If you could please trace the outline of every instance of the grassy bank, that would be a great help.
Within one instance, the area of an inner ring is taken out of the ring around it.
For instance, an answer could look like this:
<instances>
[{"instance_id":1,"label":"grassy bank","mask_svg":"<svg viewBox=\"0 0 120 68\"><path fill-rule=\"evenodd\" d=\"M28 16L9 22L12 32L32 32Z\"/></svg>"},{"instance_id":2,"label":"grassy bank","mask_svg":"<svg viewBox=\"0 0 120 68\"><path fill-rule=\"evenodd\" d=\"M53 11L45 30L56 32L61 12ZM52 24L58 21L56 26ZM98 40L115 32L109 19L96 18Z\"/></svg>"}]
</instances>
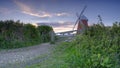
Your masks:
<instances>
[{"instance_id":1,"label":"grassy bank","mask_svg":"<svg viewBox=\"0 0 120 68\"><path fill-rule=\"evenodd\" d=\"M70 42L66 42L62 43L58 46L56 47L53 55L47 60L38 64L31 66L31 68L119 68L120 66L120 41L120 23L114 23L113 26L109 27L106 27L102 24L94 24L94 25L89 27L88 29L84 34L76 36L75 40L74 40Z\"/></svg>"}]
</instances>

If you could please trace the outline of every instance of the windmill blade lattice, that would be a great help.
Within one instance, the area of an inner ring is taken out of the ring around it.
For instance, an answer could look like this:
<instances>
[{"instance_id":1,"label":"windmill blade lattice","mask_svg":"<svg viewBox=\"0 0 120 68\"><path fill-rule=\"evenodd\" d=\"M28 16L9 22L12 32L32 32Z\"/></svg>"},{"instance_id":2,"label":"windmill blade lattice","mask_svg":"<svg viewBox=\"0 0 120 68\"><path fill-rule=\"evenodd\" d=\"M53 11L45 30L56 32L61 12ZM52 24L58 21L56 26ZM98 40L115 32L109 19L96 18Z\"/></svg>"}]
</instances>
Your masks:
<instances>
[{"instance_id":1,"label":"windmill blade lattice","mask_svg":"<svg viewBox=\"0 0 120 68\"><path fill-rule=\"evenodd\" d=\"M87 7L86 5L81 12L79 16L74 25L73 29L73 31L76 25L80 20L82 15Z\"/></svg>"}]
</instances>

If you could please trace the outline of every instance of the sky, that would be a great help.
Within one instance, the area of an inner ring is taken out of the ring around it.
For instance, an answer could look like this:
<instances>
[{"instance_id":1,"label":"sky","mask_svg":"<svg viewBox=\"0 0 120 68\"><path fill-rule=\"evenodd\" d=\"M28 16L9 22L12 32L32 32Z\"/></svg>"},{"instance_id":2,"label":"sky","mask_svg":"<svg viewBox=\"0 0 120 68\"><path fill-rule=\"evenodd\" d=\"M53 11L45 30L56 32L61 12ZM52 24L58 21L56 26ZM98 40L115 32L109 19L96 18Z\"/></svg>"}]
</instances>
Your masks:
<instances>
[{"instance_id":1,"label":"sky","mask_svg":"<svg viewBox=\"0 0 120 68\"><path fill-rule=\"evenodd\" d=\"M107 25L113 25L111 24L117 21L120 22L120 0L0 0L0 20L16 20L14 21L20 20L21 22L28 23L60 23L55 27L54 28L56 32L64 31L71 30L72 30L73 26L78 18L76 14L80 14L84 6L87 5L87 7L83 14L88 18L88 24L91 25L94 23L98 23L99 19L98 20L98 15L100 15L104 24Z\"/></svg>"}]
</instances>

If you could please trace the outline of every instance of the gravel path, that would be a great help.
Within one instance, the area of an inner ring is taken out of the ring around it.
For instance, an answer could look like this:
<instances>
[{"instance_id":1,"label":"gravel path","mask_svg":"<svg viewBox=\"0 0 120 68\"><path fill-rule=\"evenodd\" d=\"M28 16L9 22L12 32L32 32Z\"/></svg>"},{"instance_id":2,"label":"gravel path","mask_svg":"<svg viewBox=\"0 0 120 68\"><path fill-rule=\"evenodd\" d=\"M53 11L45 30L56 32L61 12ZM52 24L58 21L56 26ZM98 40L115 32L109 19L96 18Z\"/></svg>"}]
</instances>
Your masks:
<instances>
[{"instance_id":1,"label":"gravel path","mask_svg":"<svg viewBox=\"0 0 120 68\"><path fill-rule=\"evenodd\" d=\"M32 64L37 63L42 61L48 57L50 53L51 45L49 43L45 43L43 44L39 44L41 45L34 46L23 48L8 50L4 50L0 51L0 68L25 68L23 67L28 66ZM40 57L40 56L44 56L42 55L46 55L43 57L41 57L41 60ZM36 58L38 58L39 56L39 59Z\"/></svg>"}]
</instances>

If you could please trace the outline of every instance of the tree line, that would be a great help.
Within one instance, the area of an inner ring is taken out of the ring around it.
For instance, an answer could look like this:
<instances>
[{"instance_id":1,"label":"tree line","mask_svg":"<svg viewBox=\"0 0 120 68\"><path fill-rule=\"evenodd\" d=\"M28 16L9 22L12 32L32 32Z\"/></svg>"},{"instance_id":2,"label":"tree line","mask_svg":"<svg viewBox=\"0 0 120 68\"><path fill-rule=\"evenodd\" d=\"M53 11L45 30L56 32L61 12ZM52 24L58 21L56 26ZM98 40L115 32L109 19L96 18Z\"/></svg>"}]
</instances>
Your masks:
<instances>
[{"instance_id":1,"label":"tree line","mask_svg":"<svg viewBox=\"0 0 120 68\"><path fill-rule=\"evenodd\" d=\"M9 48L17 48L22 47L29 46L37 44L44 42L49 42L50 40L50 36L49 32L54 29L51 28L53 27L47 26L41 26L35 27L34 25L30 24L23 24L25 23L18 21L20 20L16 21L10 20L6 20L4 21L0 21L0 49Z\"/></svg>"}]
</instances>

